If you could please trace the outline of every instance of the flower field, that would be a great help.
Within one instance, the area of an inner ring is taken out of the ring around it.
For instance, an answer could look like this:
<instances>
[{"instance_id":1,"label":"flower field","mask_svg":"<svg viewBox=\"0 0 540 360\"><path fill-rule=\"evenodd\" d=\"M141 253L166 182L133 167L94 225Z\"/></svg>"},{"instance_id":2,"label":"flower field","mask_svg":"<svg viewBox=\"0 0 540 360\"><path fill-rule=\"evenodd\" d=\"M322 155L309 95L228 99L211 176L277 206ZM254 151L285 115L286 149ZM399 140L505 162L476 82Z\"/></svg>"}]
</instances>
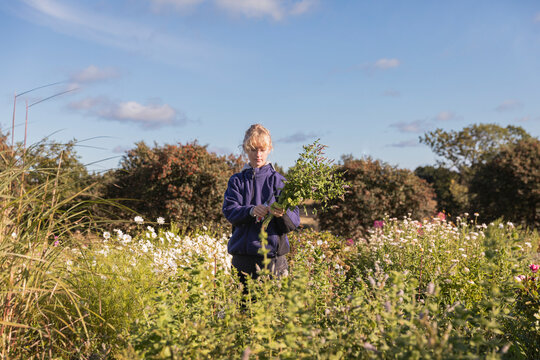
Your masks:
<instances>
[{"instance_id":1,"label":"flower field","mask_svg":"<svg viewBox=\"0 0 540 360\"><path fill-rule=\"evenodd\" d=\"M402 359L496 359L500 358L535 359L540 357L540 301L538 293L539 236L508 223L478 224L475 216L464 215L453 224L440 215L433 218L415 222L406 216L400 219L388 218L377 221L367 237L360 239L339 238L325 232L302 230L292 233L289 276L279 279L263 278L249 284L250 296L244 300L226 250L228 232L212 232L204 227L188 235L160 219L148 222L138 216L129 231L117 229L77 235L69 232L39 238L37 229L10 228L9 236L2 239L2 297L1 348L2 358L72 358L113 359L303 359L397 358Z\"/></svg>"}]
</instances>

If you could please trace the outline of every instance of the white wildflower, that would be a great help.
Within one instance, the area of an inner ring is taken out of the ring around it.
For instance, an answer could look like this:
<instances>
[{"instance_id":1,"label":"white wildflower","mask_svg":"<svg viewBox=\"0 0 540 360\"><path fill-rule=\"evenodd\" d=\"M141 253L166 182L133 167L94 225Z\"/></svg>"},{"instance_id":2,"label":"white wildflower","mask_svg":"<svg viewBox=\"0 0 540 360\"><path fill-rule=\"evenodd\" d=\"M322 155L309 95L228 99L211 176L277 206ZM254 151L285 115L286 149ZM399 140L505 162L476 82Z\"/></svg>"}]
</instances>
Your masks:
<instances>
[{"instance_id":1,"label":"white wildflower","mask_svg":"<svg viewBox=\"0 0 540 360\"><path fill-rule=\"evenodd\" d=\"M500 229L504 228L504 224L500 223L499 226L499 228L502 228Z\"/></svg>"},{"instance_id":2,"label":"white wildflower","mask_svg":"<svg viewBox=\"0 0 540 360\"><path fill-rule=\"evenodd\" d=\"M163 225L165 223L165 219L162 217L158 217L157 220L157 222L159 225Z\"/></svg>"},{"instance_id":3,"label":"white wildflower","mask_svg":"<svg viewBox=\"0 0 540 360\"><path fill-rule=\"evenodd\" d=\"M112 235L108 232L106 230L103 234L103 238L106 240L108 240L111 236Z\"/></svg>"},{"instance_id":4,"label":"white wildflower","mask_svg":"<svg viewBox=\"0 0 540 360\"><path fill-rule=\"evenodd\" d=\"M468 283L473 285L476 283L472 280L468 280Z\"/></svg>"},{"instance_id":5,"label":"white wildflower","mask_svg":"<svg viewBox=\"0 0 540 360\"><path fill-rule=\"evenodd\" d=\"M143 224L144 220L141 216L136 216L134 219L135 223L140 224L138 225Z\"/></svg>"},{"instance_id":6,"label":"white wildflower","mask_svg":"<svg viewBox=\"0 0 540 360\"><path fill-rule=\"evenodd\" d=\"M529 242L525 242L525 244L528 248L532 248L532 244Z\"/></svg>"},{"instance_id":7,"label":"white wildflower","mask_svg":"<svg viewBox=\"0 0 540 360\"><path fill-rule=\"evenodd\" d=\"M17 236L17 233L15 232L14 231L11 235L11 236L14 240Z\"/></svg>"},{"instance_id":8,"label":"white wildflower","mask_svg":"<svg viewBox=\"0 0 540 360\"><path fill-rule=\"evenodd\" d=\"M479 216L479 213L474 213L474 216L477 217Z\"/></svg>"}]
</instances>

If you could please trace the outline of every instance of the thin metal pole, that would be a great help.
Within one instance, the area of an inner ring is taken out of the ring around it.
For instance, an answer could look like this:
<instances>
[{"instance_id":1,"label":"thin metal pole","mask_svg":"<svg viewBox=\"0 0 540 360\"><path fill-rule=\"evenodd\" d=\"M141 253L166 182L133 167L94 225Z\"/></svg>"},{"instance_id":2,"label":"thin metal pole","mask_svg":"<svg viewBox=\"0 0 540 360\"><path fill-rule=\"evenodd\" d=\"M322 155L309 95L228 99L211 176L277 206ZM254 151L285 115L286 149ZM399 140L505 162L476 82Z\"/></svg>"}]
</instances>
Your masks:
<instances>
[{"instance_id":1,"label":"thin metal pole","mask_svg":"<svg viewBox=\"0 0 540 360\"><path fill-rule=\"evenodd\" d=\"M15 91L14 93L14 102L13 111L12 128L12 136L11 147L13 151L14 141L14 135L15 119L16 105L17 95Z\"/></svg>"},{"instance_id":2,"label":"thin metal pole","mask_svg":"<svg viewBox=\"0 0 540 360\"><path fill-rule=\"evenodd\" d=\"M27 135L27 131L28 117L28 113L29 105L28 107L28 102L26 99L26 109L25 126L24 143L24 152L26 151Z\"/></svg>"}]
</instances>

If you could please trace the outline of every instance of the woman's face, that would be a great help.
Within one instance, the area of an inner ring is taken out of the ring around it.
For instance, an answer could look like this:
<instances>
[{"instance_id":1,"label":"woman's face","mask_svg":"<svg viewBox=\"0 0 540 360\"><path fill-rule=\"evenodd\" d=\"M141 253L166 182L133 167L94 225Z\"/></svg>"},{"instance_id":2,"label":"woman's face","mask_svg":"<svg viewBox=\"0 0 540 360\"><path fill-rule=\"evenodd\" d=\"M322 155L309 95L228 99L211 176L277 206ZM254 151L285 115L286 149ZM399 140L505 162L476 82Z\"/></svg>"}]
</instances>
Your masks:
<instances>
[{"instance_id":1,"label":"woman's face","mask_svg":"<svg viewBox=\"0 0 540 360\"><path fill-rule=\"evenodd\" d=\"M252 148L247 151L247 153L250 165L254 168L259 168L266 164L266 161L268 156L270 152L270 148Z\"/></svg>"}]
</instances>

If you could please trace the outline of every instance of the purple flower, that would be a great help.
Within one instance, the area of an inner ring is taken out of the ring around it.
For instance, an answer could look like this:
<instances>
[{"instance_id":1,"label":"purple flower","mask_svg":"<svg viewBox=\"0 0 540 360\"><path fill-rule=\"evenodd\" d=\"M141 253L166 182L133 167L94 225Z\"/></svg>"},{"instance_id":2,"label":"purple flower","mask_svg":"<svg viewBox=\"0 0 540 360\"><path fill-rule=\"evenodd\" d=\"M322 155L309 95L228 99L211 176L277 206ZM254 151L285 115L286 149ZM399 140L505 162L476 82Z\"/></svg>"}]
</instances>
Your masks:
<instances>
[{"instance_id":1,"label":"purple flower","mask_svg":"<svg viewBox=\"0 0 540 360\"><path fill-rule=\"evenodd\" d=\"M375 220L374 223L374 227L377 228L383 228L385 223L384 222L383 220Z\"/></svg>"}]
</instances>

